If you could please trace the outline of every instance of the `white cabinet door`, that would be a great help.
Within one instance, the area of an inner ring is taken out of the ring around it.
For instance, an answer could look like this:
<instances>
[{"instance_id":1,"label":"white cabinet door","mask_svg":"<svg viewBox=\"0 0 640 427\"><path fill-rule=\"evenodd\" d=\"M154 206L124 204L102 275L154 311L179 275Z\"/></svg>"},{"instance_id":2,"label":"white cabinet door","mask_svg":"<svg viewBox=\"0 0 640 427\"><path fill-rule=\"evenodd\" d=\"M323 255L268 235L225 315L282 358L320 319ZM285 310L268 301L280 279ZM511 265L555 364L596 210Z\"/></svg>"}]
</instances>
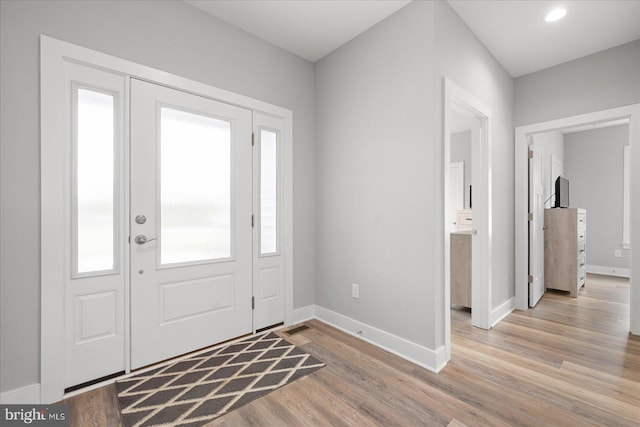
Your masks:
<instances>
[{"instance_id":1,"label":"white cabinet door","mask_svg":"<svg viewBox=\"0 0 640 427\"><path fill-rule=\"evenodd\" d=\"M251 145L252 111L176 90L133 79L131 86L131 320L131 366L136 368L252 332L252 150Z\"/></svg>"}]
</instances>

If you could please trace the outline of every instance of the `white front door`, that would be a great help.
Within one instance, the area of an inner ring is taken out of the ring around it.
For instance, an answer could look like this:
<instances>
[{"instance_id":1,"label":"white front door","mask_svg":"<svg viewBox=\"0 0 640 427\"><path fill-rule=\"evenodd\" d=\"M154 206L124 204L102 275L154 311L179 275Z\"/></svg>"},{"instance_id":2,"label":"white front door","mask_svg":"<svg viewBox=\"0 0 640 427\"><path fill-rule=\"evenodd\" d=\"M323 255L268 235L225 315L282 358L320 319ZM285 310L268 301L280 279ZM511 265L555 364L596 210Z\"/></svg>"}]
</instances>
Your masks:
<instances>
[{"instance_id":1,"label":"white front door","mask_svg":"<svg viewBox=\"0 0 640 427\"><path fill-rule=\"evenodd\" d=\"M545 290L544 283L544 182L542 163L542 153L531 148L532 158L530 155L529 164L529 205L530 209L529 228L529 306L534 307L543 295Z\"/></svg>"},{"instance_id":2,"label":"white front door","mask_svg":"<svg viewBox=\"0 0 640 427\"><path fill-rule=\"evenodd\" d=\"M131 88L131 216L131 368L137 368L252 332L252 112L248 110L154 84L132 79Z\"/></svg>"},{"instance_id":3,"label":"white front door","mask_svg":"<svg viewBox=\"0 0 640 427\"><path fill-rule=\"evenodd\" d=\"M283 108L42 35L40 39L41 127L41 298L40 393L43 404L62 400L65 390L245 334L268 324L292 321L293 289L292 241L293 195L292 111ZM262 157L257 154L258 134L252 149L252 114L256 132L265 132L266 149ZM258 167L264 162L264 191L257 189L263 179ZM252 314L252 289L256 307Z\"/></svg>"}]
</instances>

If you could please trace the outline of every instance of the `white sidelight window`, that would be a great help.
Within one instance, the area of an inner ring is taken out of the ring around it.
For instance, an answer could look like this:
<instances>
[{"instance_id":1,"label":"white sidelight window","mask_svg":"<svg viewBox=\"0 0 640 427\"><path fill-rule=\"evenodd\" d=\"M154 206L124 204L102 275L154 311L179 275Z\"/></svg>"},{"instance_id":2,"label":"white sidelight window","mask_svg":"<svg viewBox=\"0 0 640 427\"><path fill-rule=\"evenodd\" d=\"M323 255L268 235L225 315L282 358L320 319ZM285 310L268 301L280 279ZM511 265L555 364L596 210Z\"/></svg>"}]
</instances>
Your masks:
<instances>
[{"instance_id":1,"label":"white sidelight window","mask_svg":"<svg viewBox=\"0 0 640 427\"><path fill-rule=\"evenodd\" d=\"M114 158L115 142L115 110L114 95L87 88L75 87L75 159L74 176L75 186L74 203L76 224L74 238L76 258L76 273L85 274L92 272L115 270L114 244L115 236L114 210L115 170Z\"/></svg>"},{"instance_id":2,"label":"white sidelight window","mask_svg":"<svg viewBox=\"0 0 640 427\"><path fill-rule=\"evenodd\" d=\"M278 249L278 160L278 137L277 133L269 130L261 130L260 141L260 248L261 255L276 253Z\"/></svg>"}]
</instances>

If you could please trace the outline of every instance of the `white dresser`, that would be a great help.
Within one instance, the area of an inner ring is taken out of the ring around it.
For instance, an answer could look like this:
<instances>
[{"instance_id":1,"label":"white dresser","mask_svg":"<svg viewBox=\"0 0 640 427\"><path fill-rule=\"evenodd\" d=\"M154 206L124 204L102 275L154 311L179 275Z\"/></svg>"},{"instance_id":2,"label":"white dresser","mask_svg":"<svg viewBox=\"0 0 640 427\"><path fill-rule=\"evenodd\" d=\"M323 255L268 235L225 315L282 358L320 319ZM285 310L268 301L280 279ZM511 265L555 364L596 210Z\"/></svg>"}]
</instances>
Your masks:
<instances>
[{"instance_id":1,"label":"white dresser","mask_svg":"<svg viewBox=\"0 0 640 427\"><path fill-rule=\"evenodd\" d=\"M556 208L554 209L545 209L544 256L544 279L546 288L569 291L571 297L578 297L578 290L585 284L586 270L586 210L577 208Z\"/></svg>"}]
</instances>

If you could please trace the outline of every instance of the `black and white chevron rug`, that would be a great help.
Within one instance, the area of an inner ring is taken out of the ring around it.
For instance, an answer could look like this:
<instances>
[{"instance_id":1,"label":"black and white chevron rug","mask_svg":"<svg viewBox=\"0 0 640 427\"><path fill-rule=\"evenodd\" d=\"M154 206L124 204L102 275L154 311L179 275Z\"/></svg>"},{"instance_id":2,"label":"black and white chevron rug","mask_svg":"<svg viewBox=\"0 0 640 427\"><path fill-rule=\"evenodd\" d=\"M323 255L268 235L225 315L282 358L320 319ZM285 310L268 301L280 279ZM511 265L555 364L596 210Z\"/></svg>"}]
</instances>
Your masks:
<instances>
[{"instance_id":1,"label":"black and white chevron rug","mask_svg":"<svg viewBox=\"0 0 640 427\"><path fill-rule=\"evenodd\" d=\"M200 426L286 384L311 373L324 366L322 362L273 333L267 332L224 347L182 360L170 365L124 379L116 382L117 397L123 424L127 426Z\"/></svg>"}]
</instances>

